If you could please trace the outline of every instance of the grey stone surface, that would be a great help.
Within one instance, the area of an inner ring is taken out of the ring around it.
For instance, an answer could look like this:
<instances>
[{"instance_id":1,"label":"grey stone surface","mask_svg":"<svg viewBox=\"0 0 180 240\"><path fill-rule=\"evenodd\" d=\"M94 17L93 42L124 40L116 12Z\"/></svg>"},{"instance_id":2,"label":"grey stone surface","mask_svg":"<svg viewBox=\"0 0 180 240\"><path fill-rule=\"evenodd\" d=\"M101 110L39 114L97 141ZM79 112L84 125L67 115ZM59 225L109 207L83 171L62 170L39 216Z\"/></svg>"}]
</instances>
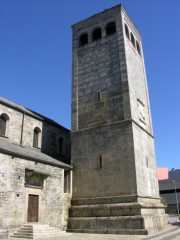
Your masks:
<instances>
[{"instance_id":1,"label":"grey stone surface","mask_svg":"<svg viewBox=\"0 0 180 240\"><path fill-rule=\"evenodd\" d=\"M31 190L31 194L39 194L41 199L40 206L41 210L39 218L39 222L45 223L47 222L53 224L58 225L62 224L63 210L63 188L62 183L63 179L63 170L59 168L46 165L40 163L36 163L24 159L14 158L8 155L0 154L1 162L0 174L1 184L0 189L1 206L0 210L2 221L3 219L2 226L5 227L11 227L11 228L22 225L23 223L27 221L27 195ZM30 169L43 174L46 175L44 181L43 188L41 189L32 188L29 186L25 186L25 169Z\"/></svg>"},{"instance_id":2,"label":"grey stone surface","mask_svg":"<svg viewBox=\"0 0 180 240\"><path fill-rule=\"evenodd\" d=\"M70 138L70 134L68 130L51 120L43 116L11 102L3 98L0 98L0 115L5 113L9 120L6 123L6 129L5 136L0 136L0 235L3 236L11 234L14 231L28 221L28 212L29 196L34 195L38 196L38 222L58 227L62 230L66 229L67 225L67 215L70 202L71 194L64 194L64 171L71 170L72 166L68 165L70 156L69 152ZM38 148L33 146L33 136L35 127L40 129ZM61 147L61 152L60 154L59 138L63 138L63 144Z\"/></svg>"},{"instance_id":3,"label":"grey stone surface","mask_svg":"<svg viewBox=\"0 0 180 240\"><path fill-rule=\"evenodd\" d=\"M162 239L171 240L179 240L180 238L180 228L178 224L180 224L179 220L177 218L171 219L171 218L168 220L177 225L169 225L165 230L160 233L153 235L148 236L142 235L143 236L131 235L126 235L106 234L97 234L77 233L70 233L60 234L59 237L53 238L43 238L43 240L50 240L48 239L57 240L67 240L65 239L72 240L86 240L84 239L92 240L96 239L97 240L141 240L139 239L146 240L158 240ZM17 238L9 238L9 240L17 240Z\"/></svg>"},{"instance_id":4,"label":"grey stone surface","mask_svg":"<svg viewBox=\"0 0 180 240\"><path fill-rule=\"evenodd\" d=\"M124 234L128 233L145 234L161 230L167 223L167 217L164 212L164 207L160 202L157 176L153 134L148 93L141 40L141 36L133 23L120 4L84 20L72 26L73 32L73 71L72 94L72 143L71 154L74 167L73 179L72 206L70 210L69 226L68 230L76 232L111 233L117 233ZM106 25L111 22L116 23L116 32L110 35L106 34ZM88 43L82 46L78 42L82 33L88 33ZM93 30L101 28L102 36L97 40L92 40ZM129 28L130 38L125 35L125 25ZM120 202L114 207L113 201L119 197ZM141 48L139 53L137 49L137 42ZM109 203L102 203L106 198ZM131 37L134 36L134 45ZM126 205L127 201L132 205Z\"/></svg>"},{"instance_id":5,"label":"grey stone surface","mask_svg":"<svg viewBox=\"0 0 180 240\"><path fill-rule=\"evenodd\" d=\"M39 114L32 111L23 107L13 103L1 97L0 100L0 114L6 114L9 118L8 124L8 128L6 131L6 137L10 143L13 143L17 145L21 145L23 147L32 149L33 143L33 138L34 128L37 127L41 130L41 137L40 142L38 147L41 151L50 156L63 161L70 163L70 131L52 120ZM63 137L63 143L62 154L59 154L59 138Z\"/></svg>"},{"instance_id":6,"label":"grey stone surface","mask_svg":"<svg viewBox=\"0 0 180 240\"><path fill-rule=\"evenodd\" d=\"M30 160L43 163L65 168L67 169L71 169L71 167L67 164L66 164L43 153L38 149L34 148L27 148L14 144L10 143L8 139L0 139L0 153L2 153L16 157L24 158Z\"/></svg>"}]
</instances>

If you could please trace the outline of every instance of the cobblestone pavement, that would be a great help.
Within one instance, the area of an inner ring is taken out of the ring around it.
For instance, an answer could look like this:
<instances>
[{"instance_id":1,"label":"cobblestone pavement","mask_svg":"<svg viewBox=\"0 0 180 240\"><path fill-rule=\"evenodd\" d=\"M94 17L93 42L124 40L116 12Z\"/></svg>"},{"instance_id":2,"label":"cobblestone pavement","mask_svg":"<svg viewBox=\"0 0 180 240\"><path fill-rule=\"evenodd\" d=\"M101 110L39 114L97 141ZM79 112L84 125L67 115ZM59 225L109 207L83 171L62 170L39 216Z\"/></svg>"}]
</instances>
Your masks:
<instances>
[{"instance_id":1,"label":"cobblestone pavement","mask_svg":"<svg viewBox=\"0 0 180 240\"><path fill-rule=\"evenodd\" d=\"M180 240L180 226L172 226L167 229L167 230L155 235L148 236L142 235L143 236L129 235L120 235L102 234L87 234L81 233L83 234L78 233L74 233L67 235L62 236L59 238L55 238L50 240ZM46 240L48 240L47 238Z\"/></svg>"},{"instance_id":2,"label":"cobblestone pavement","mask_svg":"<svg viewBox=\"0 0 180 240\"><path fill-rule=\"evenodd\" d=\"M54 238L40 239L43 240L180 240L180 220L176 217L171 218L170 216L169 221L170 225L164 231L160 232L157 234L148 236L146 235L122 235L102 234L94 234L76 233L67 233L61 234L58 238ZM10 237L9 240L19 240L18 238L14 238ZM21 240L28 240L26 239L22 239L21 237Z\"/></svg>"}]
</instances>

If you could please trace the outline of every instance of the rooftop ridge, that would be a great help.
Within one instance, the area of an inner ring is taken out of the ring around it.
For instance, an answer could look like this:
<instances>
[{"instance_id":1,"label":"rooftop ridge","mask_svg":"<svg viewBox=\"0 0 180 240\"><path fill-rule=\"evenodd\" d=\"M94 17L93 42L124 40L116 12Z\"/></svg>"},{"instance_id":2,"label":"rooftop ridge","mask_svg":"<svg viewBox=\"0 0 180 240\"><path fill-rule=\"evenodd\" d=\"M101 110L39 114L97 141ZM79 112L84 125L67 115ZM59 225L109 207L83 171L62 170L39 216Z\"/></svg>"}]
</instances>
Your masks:
<instances>
[{"instance_id":1,"label":"rooftop ridge","mask_svg":"<svg viewBox=\"0 0 180 240\"><path fill-rule=\"evenodd\" d=\"M43 121L50 122L52 124L62 128L66 130L71 131L53 120L36 112L32 110L15 103L5 98L1 97L0 98L0 104L2 104L8 107L10 107L22 113L24 113L37 119Z\"/></svg>"}]
</instances>

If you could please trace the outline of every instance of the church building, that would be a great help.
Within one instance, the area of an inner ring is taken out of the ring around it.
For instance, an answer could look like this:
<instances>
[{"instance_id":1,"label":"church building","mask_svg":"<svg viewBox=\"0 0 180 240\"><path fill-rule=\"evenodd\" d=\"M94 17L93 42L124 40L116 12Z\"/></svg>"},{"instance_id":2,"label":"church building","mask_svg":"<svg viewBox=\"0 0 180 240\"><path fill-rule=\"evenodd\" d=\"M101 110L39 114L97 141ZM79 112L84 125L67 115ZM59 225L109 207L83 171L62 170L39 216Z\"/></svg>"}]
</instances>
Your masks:
<instances>
[{"instance_id":1,"label":"church building","mask_svg":"<svg viewBox=\"0 0 180 240\"><path fill-rule=\"evenodd\" d=\"M68 209L70 202L70 178L72 168L70 164L70 131L53 121L43 116L23 107L9 101L1 97L0 100L0 236L7 235L8 231L11 233L15 229L21 226L25 223L39 223L57 227L61 229L66 229L67 223Z\"/></svg>"},{"instance_id":2,"label":"church building","mask_svg":"<svg viewBox=\"0 0 180 240\"><path fill-rule=\"evenodd\" d=\"M0 97L0 219L0 228L10 231L27 223L41 223L71 232L103 233L120 234L145 234L154 233L164 228L167 223L167 216L164 210L164 205L160 202L151 115L143 54L142 41L141 35L121 4L103 11L77 23L72 26L73 36L73 53L72 63L73 67L72 86L72 125L71 132L55 122L37 113L8 101Z\"/></svg>"}]
</instances>

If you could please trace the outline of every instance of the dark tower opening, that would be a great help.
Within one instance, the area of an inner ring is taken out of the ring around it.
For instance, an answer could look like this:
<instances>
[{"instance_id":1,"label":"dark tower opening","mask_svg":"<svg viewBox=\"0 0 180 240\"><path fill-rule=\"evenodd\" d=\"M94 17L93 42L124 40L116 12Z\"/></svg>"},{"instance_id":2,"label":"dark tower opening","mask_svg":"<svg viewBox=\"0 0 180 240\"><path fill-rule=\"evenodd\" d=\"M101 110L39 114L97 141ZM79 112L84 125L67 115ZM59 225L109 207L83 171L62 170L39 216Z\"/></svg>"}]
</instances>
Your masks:
<instances>
[{"instance_id":1,"label":"dark tower opening","mask_svg":"<svg viewBox=\"0 0 180 240\"><path fill-rule=\"evenodd\" d=\"M106 27L106 35L110 35L116 33L116 23L114 22L110 22L112 23L108 23Z\"/></svg>"},{"instance_id":2,"label":"dark tower opening","mask_svg":"<svg viewBox=\"0 0 180 240\"><path fill-rule=\"evenodd\" d=\"M131 41L134 47L135 47L135 39L133 34L131 32Z\"/></svg>"},{"instance_id":3,"label":"dark tower opening","mask_svg":"<svg viewBox=\"0 0 180 240\"><path fill-rule=\"evenodd\" d=\"M97 28L95 29L94 30L92 36L92 40L94 41L98 40L102 37L102 33L101 28Z\"/></svg>"},{"instance_id":4,"label":"dark tower opening","mask_svg":"<svg viewBox=\"0 0 180 240\"><path fill-rule=\"evenodd\" d=\"M141 53L140 46L138 41L136 41L136 47L139 54L141 55Z\"/></svg>"},{"instance_id":5,"label":"dark tower opening","mask_svg":"<svg viewBox=\"0 0 180 240\"><path fill-rule=\"evenodd\" d=\"M79 46L82 46L87 44L88 42L88 34L87 33L83 33L79 38Z\"/></svg>"},{"instance_id":6,"label":"dark tower opening","mask_svg":"<svg viewBox=\"0 0 180 240\"><path fill-rule=\"evenodd\" d=\"M125 25L125 30L126 36L129 40L130 39L129 30L126 24Z\"/></svg>"}]
</instances>

